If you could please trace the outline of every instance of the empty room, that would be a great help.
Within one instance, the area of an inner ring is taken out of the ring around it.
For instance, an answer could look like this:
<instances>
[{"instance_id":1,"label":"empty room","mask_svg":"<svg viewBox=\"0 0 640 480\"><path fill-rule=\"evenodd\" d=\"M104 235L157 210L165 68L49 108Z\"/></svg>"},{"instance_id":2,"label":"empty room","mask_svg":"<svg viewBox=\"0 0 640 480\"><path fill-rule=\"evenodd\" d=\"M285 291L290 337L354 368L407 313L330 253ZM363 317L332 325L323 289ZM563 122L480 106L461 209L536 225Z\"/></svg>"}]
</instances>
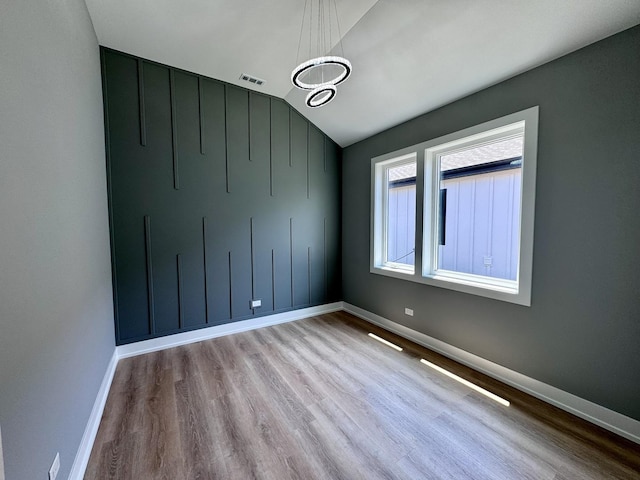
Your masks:
<instances>
[{"instance_id":1,"label":"empty room","mask_svg":"<svg viewBox=\"0 0 640 480\"><path fill-rule=\"evenodd\" d=\"M640 1L302 0L159 0L0 0L0 480L385 479L517 480L640 479Z\"/></svg>"}]
</instances>

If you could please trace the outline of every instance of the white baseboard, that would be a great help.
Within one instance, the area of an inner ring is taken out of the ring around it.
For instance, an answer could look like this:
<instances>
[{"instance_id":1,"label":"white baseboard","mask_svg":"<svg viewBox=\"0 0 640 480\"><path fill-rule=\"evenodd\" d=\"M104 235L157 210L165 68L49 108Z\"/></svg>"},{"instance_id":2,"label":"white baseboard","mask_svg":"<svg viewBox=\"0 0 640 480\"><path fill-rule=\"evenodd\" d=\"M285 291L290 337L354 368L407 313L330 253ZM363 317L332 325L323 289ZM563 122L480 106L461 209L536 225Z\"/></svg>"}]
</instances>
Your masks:
<instances>
[{"instance_id":1,"label":"white baseboard","mask_svg":"<svg viewBox=\"0 0 640 480\"><path fill-rule=\"evenodd\" d=\"M343 302L333 303L280 313L187 332L116 347L107 368L86 427L69 476L69 480L82 480L86 470L91 452L98 430L118 361L122 358L129 357L222 336L307 318L313 316L343 310Z\"/></svg>"},{"instance_id":2,"label":"white baseboard","mask_svg":"<svg viewBox=\"0 0 640 480\"><path fill-rule=\"evenodd\" d=\"M555 406L628 439L640 444L640 421L631 418L532 378L492 362L419 332L399 324L373 313L343 301L344 310L352 314L443 355Z\"/></svg>"},{"instance_id":3,"label":"white baseboard","mask_svg":"<svg viewBox=\"0 0 640 480\"><path fill-rule=\"evenodd\" d=\"M326 313L342 310L342 301L328 304L306 308L224 324L196 330L138 342L116 347L118 358L124 358L196 342L231 334L288 322Z\"/></svg>"},{"instance_id":4,"label":"white baseboard","mask_svg":"<svg viewBox=\"0 0 640 480\"><path fill-rule=\"evenodd\" d=\"M69 480L81 480L84 476L116 368L119 359L134 356L231 334L293 321L331 312L343 310L461 363L522 391L626 438L640 444L640 422L564 391L484 359L475 355L375 314L345 302L336 302L329 304L296 310L187 332L116 347L106 371L96 399L70 473Z\"/></svg>"},{"instance_id":5,"label":"white baseboard","mask_svg":"<svg viewBox=\"0 0 640 480\"><path fill-rule=\"evenodd\" d=\"M110 388L115 372L118 360L117 352L114 348L114 352L108 365L97 395L95 402L88 421L71 469L69 480L82 480L86 470L92 449L98 430Z\"/></svg>"}]
</instances>

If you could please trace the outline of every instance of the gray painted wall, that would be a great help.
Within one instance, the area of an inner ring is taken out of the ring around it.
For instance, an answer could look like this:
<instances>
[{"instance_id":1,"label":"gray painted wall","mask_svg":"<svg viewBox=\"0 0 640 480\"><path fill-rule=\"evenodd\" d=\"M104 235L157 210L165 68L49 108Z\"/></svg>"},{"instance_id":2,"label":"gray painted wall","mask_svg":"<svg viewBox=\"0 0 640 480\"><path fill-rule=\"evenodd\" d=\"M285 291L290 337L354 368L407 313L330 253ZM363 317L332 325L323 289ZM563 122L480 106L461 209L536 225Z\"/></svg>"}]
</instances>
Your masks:
<instances>
[{"instance_id":1,"label":"gray painted wall","mask_svg":"<svg viewBox=\"0 0 640 480\"><path fill-rule=\"evenodd\" d=\"M11 480L44 479L57 451L62 455L59 479L67 478L114 346L102 106L98 43L83 0L52 2L25 0L1 2L0 13L0 252L0 414L6 475Z\"/></svg>"},{"instance_id":2,"label":"gray painted wall","mask_svg":"<svg viewBox=\"0 0 640 480\"><path fill-rule=\"evenodd\" d=\"M108 161L117 340L124 343L340 300L340 148L284 101L111 50L103 49L104 92L108 123ZM251 298L261 300L262 307L250 309Z\"/></svg>"},{"instance_id":3,"label":"gray painted wall","mask_svg":"<svg viewBox=\"0 0 640 480\"><path fill-rule=\"evenodd\" d=\"M640 26L621 33L346 148L343 153L343 297L348 302L524 374L639 420L640 412L640 108ZM536 105L540 105L532 307L525 307L369 273L370 158L468 127ZM414 318L403 315L404 306L414 308Z\"/></svg>"}]
</instances>

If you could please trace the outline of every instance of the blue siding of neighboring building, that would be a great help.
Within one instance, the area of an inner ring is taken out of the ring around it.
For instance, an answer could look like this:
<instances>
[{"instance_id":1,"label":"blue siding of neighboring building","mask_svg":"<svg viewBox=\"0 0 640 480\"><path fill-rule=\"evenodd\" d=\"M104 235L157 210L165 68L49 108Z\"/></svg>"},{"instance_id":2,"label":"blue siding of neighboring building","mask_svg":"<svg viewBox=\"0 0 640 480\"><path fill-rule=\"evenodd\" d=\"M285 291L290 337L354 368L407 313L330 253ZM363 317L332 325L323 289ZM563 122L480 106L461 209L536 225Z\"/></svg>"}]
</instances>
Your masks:
<instances>
[{"instance_id":1,"label":"blue siding of neighboring building","mask_svg":"<svg viewBox=\"0 0 640 480\"><path fill-rule=\"evenodd\" d=\"M447 190L447 211L445 223L445 244L439 247L438 269L448 270L516 281L518 270L519 248L519 219L521 188L521 169L508 170L448 179L441 182L441 187ZM414 184L389 189L387 256L387 261L414 265L416 198L416 188Z\"/></svg>"}]
</instances>

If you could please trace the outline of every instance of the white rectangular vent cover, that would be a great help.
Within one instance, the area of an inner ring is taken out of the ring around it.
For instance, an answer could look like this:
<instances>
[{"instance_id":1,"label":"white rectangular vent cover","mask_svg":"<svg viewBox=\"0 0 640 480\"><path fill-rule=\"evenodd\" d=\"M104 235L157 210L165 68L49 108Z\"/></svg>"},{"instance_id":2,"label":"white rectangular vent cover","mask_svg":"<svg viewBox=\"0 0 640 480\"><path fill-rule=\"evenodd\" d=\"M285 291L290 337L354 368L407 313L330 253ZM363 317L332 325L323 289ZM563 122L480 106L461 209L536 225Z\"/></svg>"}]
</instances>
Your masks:
<instances>
[{"instance_id":1,"label":"white rectangular vent cover","mask_svg":"<svg viewBox=\"0 0 640 480\"><path fill-rule=\"evenodd\" d=\"M243 73L240 75L240 79L257 85L260 86L264 84L265 80Z\"/></svg>"}]
</instances>

